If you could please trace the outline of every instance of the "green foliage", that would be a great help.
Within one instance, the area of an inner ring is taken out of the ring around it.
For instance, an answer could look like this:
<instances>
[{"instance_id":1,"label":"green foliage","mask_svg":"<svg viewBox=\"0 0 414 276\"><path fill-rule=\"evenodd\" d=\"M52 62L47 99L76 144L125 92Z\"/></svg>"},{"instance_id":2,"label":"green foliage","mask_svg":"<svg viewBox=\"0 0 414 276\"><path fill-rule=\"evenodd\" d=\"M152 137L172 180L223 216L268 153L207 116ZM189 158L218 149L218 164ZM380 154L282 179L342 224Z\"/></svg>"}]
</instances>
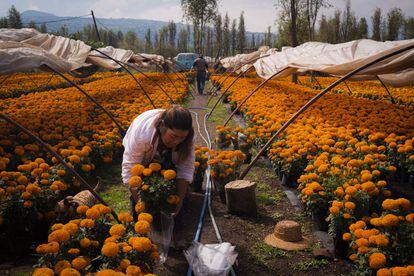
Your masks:
<instances>
[{"instance_id":1,"label":"green foliage","mask_svg":"<svg viewBox=\"0 0 414 276\"><path fill-rule=\"evenodd\" d=\"M311 269L315 269L328 265L329 263L328 261L324 259L320 260L315 259L311 259L311 260L302 261L294 264L291 264L290 267L295 270L303 271L307 271Z\"/></svg>"}]
</instances>

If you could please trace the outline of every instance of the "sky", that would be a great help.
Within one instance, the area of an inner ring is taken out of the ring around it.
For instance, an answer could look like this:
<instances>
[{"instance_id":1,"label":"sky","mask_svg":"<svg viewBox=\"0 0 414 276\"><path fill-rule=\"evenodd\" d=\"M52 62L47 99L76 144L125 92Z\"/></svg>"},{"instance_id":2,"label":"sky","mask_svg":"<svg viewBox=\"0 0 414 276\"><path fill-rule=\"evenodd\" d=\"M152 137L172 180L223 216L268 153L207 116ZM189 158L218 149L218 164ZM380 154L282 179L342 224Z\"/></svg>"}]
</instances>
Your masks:
<instances>
[{"instance_id":1,"label":"sky","mask_svg":"<svg viewBox=\"0 0 414 276\"><path fill-rule=\"evenodd\" d=\"M20 12L27 10L37 10L51 13L60 16L76 16L88 14L93 9L96 17L111 18L122 18L149 19L166 21L170 20L185 23L181 9L180 0L17 0L0 0L0 16L5 16L11 5L15 5ZM277 11L275 5L278 0L219 0L219 10L221 14L228 13L231 18L238 18L243 10L244 11L246 28L248 31L259 32L264 32L269 25L275 31L275 22L277 18ZM369 22L373 11L376 7L380 7L385 11L395 7L400 7L406 16L414 16L414 0L351 0L351 6L357 17L366 17ZM330 4L343 10L345 0L330 0ZM329 15L333 14L335 8L323 11L324 14Z\"/></svg>"}]
</instances>

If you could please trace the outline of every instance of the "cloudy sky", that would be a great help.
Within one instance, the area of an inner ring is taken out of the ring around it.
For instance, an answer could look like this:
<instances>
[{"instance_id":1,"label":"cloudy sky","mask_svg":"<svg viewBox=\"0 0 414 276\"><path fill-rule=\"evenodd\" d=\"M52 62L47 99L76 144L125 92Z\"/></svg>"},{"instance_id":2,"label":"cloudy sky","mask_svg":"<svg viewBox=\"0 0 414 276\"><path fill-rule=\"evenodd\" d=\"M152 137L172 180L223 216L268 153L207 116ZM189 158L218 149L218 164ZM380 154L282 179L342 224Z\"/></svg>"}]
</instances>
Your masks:
<instances>
[{"instance_id":1,"label":"cloudy sky","mask_svg":"<svg viewBox=\"0 0 414 276\"><path fill-rule=\"evenodd\" d=\"M97 17L111 18L126 18L149 19L160 20L164 21L173 20L176 22L184 22L180 6L180 0L69 0L0 0L0 16L4 16L11 5L15 5L20 12L27 10L36 10L43 11L55 14L59 16L75 16L87 14L92 9ZM219 5L219 11L222 13L228 12L231 18L236 18L240 15L241 11L245 11L245 20L248 31L264 31L268 25L274 29L277 13L275 4L278 0L220 0ZM368 20L376 6L386 11L394 7L400 7L406 16L414 16L414 0L351 0L351 4L354 11L358 17L366 16ZM332 5L341 9L344 7L345 0L330 0ZM333 8L323 12L326 14L333 14Z\"/></svg>"}]
</instances>

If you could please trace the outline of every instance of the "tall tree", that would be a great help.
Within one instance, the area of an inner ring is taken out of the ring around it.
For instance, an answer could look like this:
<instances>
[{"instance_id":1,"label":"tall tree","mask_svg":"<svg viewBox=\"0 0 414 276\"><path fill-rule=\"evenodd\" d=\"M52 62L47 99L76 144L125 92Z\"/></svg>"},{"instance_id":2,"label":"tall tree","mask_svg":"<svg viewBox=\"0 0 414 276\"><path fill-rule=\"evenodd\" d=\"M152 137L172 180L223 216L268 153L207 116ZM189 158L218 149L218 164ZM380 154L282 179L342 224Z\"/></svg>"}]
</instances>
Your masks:
<instances>
[{"instance_id":1,"label":"tall tree","mask_svg":"<svg viewBox=\"0 0 414 276\"><path fill-rule=\"evenodd\" d=\"M399 8L393 8L388 12L387 17L387 40L395 40L399 39L400 34L400 30L402 29L404 21L404 16L401 9Z\"/></svg>"},{"instance_id":2,"label":"tall tree","mask_svg":"<svg viewBox=\"0 0 414 276\"><path fill-rule=\"evenodd\" d=\"M144 51L147 53L151 53L152 51L152 45L151 30L152 29L148 28L145 35L145 42Z\"/></svg>"},{"instance_id":3,"label":"tall tree","mask_svg":"<svg viewBox=\"0 0 414 276\"><path fill-rule=\"evenodd\" d=\"M213 36L212 29L209 27L208 26L206 31L207 31L205 47L205 51L204 51L206 55L211 57L212 56L213 46Z\"/></svg>"},{"instance_id":4,"label":"tall tree","mask_svg":"<svg viewBox=\"0 0 414 276\"><path fill-rule=\"evenodd\" d=\"M268 25L267 30L265 33L264 44L270 47L271 47L272 35L271 30L271 26L269 26Z\"/></svg>"},{"instance_id":5,"label":"tall tree","mask_svg":"<svg viewBox=\"0 0 414 276\"><path fill-rule=\"evenodd\" d=\"M10 9L8 11L8 27L10 28L14 28L18 29L23 27L22 25L21 16L19 12L17 10L13 4Z\"/></svg>"},{"instance_id":6,"label":"tall tree","mask_svg":"<svg viewBox=\"0 0 414 276\"><path fill-rule=\"evenodd\" d=\"M373 15L371 16L372 28L372 35L371 39L378 41L381 41L381 24L383 20L382 15L382 9L377 7L374 11Z\"/></svg>"},{"instance_id":7,"label":"tall tree","mask_svg":"<svg viewBox=\"0 0 414 276\"><path fill-rule=\"evenodd\" d=\"M239 18L237 36L237 48L239 49L240 53L244 53L243 52L246 47L246 34L244 16L244 11L242 11Z\"/></svg>"},{"instance_id":8,"label":"tall tree","mask_svg":"<svg viewBox=\"0 0 414 276\"><path fill-rule=\"evenodd\" d=\"M189 34L186 28L183 28L179 30L177 46L179 52L188 52L188 40Z\"/></svg>"},{"instance_id":9,"label":"tall tree","mask_svg":"<svg viewBox=\"0 0 414 276\"><path fill-rule=\"evenodd\" d=\"M139 41L137 36L135 32L131 30L124 35L124 43L123 47L124 47L131 50L135 52L139 52Z\"/></svg>"},{"instance_id":10,"label":"tall tree","mask_svg":"<svg viewBox=\"0 0 414 276\"><path fill-rule=\"evenodd\" d=\"M231 42L230 23L230 19L228 15L228 13L227 12L224 19L223 28L223 56L227 56L230 54Z\"/></svg>"},{"instance_id":11,"label":"tall tree","mask_svg":"<svg viewBox=\"0 0 414 276\"><path fill-rule=\"evenodd\" d=\"M40 27L40 32L45 33L47 33L47 27L45 23L42 23Z\"/></svg>"},{"instance_id":12,"label":"tall tree","mask_svg":"<svg viewBox=\"0 0 414 276\"><path fill-rule=\"evenodd\" d=\"M175 43L176 39L177 29L176 25L173 21L169 21L168 27L168 31L169 43L170 47L175 48Z\"/></svg>"},{"instance_id":13,"label":"tall tree","mask_svg":"<svg viewBox=\"0 0 414 276\"><path fill-rule=\"evenodd\" d=\"M255 49L256 47L256 40L255 35L253 32L251 35L250 47L251 49Z\"/></svg>"},{"instance_id":14,"label":"tall tree","mask_svg":"<svg viewBox=\"0 0 414 276\"><path fill-rule=\"evenodd\" d=\"M347 0L345 9L342 14L343 16L341 24L341 41L344 42L352 40L356 38L356 26L357 28L356 18L351 8L351 4L350 0Z\"/></svg>"},{"instance_id":15,"label":"tall tree","mask_svg":"<svg viewBox=\"0 0 414 276\"><path fill-rule=\"evenodd\" d=\"M414 17L409 17L408 19L407 17L404 23L404 28L403 35L404 39L410 39L414 38Z\"/></svg>"},{"instance_id":16,"label":"tall tree","mask_svg":"<svg viewBox=\"0 0 414 276\"><path fill-rule=\"evenodd\" d=\"M7 28L8 26L8 22L7 17L1 17L0 20L0 28Z\"/></svg>"},{"instance_id":17,"label":"tall tree","mask_svg":"<svg viewBox=\"0 0 414 276\"><path fill-rule=\"evenodd\" d=\"M221 55L222 55L223 49L223 35L222 18L220 14L218 15L217 15L214 21L214 27L215 41L214 46L216 59L217 58Z\"/></svg>"},{"instance_id":18,"label":"tall tree","mask_svg":"<svg viewBox=\"0 0 414 276\"><path fill-rule=\"evenodd\" d=\"M360 39L364 39L368 38L368 26L367 21L365 17L361 17L359 21L357 27L358 32L357 33L357 38Z\"/></svg>"},{"instance_id":19,"label":"tall tree","mask_svg":"<svg viewBox=\"0 0 414 276\"><path fill-rule=\"evenodd\" d=\"M234 55L235 55L237 46L237 28L236 30L237 20L235 19L233 19L231 29L231 54Z\"/></svg>"},{"instance_id":20,"label":"tall tree","mask_svg":"<svg viewBox=\"0 0 414 276\"><path fill-rule=\"evenodd\" d=\"M195 45L196 47L195 51L201 53L202 49L203 41L203 36L205 32L205 26L213 20L218 12L217 11L217 0L181 0L181 4L183 11L184 15L187 19L193 23L194 27L196 41Z\"/></svg>"},{"instance_id":21,"label":"tall tree","mask_svg":"<svg viewBox=\"0 0 414 276\"><path fill-rule=\"evenodd\" d=\"M318 17L318 14L321 8L326 7L330 7L330 5L329 0L306 0L305 8L306 18L308 28L308 32L309 40L314 40L315 28L315 24Z\"/></svg>"}]
</instances>

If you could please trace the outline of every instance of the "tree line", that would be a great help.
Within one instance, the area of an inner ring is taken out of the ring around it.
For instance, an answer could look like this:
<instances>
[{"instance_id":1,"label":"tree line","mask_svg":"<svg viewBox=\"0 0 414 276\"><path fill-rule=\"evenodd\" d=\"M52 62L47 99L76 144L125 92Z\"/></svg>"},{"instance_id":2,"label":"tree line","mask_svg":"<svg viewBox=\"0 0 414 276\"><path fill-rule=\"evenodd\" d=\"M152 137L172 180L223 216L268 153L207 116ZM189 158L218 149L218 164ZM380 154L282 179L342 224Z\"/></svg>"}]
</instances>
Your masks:
<instances>
[{"instance_id":1,"label":"tree line","mask_svg":"<svg viewBox=\"0 0 414 276\"><path fill-rule=\"evenodd\" d=\"M414 17L405 16L400 8L394 8L385 13L380 8L376 8L370 18L358 18L352 9L350 0L347 1L344 10L336 9L331 17L320 13L323 8L332 9L329 0L276 0L277 16L277 34L273 33L270 25L263 33L247 33L243 11L238 18L231 19L228 14L220 14L217 0L180 0L184 16L190 24L178 26L172 20L155 32L148 28L143 39L138 37L135 31L131 30L126 32L112 30L107 28L99 27L100 41L95 28L91 23L75 33L69 33L68 29L64 24L54 34L82 40L95 47L109 46L130 49L136 52L154 53L173 58L179 52L196 52L215 58L253 51L263 44L271 47L296 46L307 41L318 41L332 43L339 43L357 39L369 38L379 41L405 39L414 38ZM9 10L7 16L0 18L0 28L15 28L32 27L44 33L48 32L47 23L38 24L34 21L23 25L19 11L13 5ZM368 20L371 20L372 30L368 31Z\"/></svg>"}]
</instances>

